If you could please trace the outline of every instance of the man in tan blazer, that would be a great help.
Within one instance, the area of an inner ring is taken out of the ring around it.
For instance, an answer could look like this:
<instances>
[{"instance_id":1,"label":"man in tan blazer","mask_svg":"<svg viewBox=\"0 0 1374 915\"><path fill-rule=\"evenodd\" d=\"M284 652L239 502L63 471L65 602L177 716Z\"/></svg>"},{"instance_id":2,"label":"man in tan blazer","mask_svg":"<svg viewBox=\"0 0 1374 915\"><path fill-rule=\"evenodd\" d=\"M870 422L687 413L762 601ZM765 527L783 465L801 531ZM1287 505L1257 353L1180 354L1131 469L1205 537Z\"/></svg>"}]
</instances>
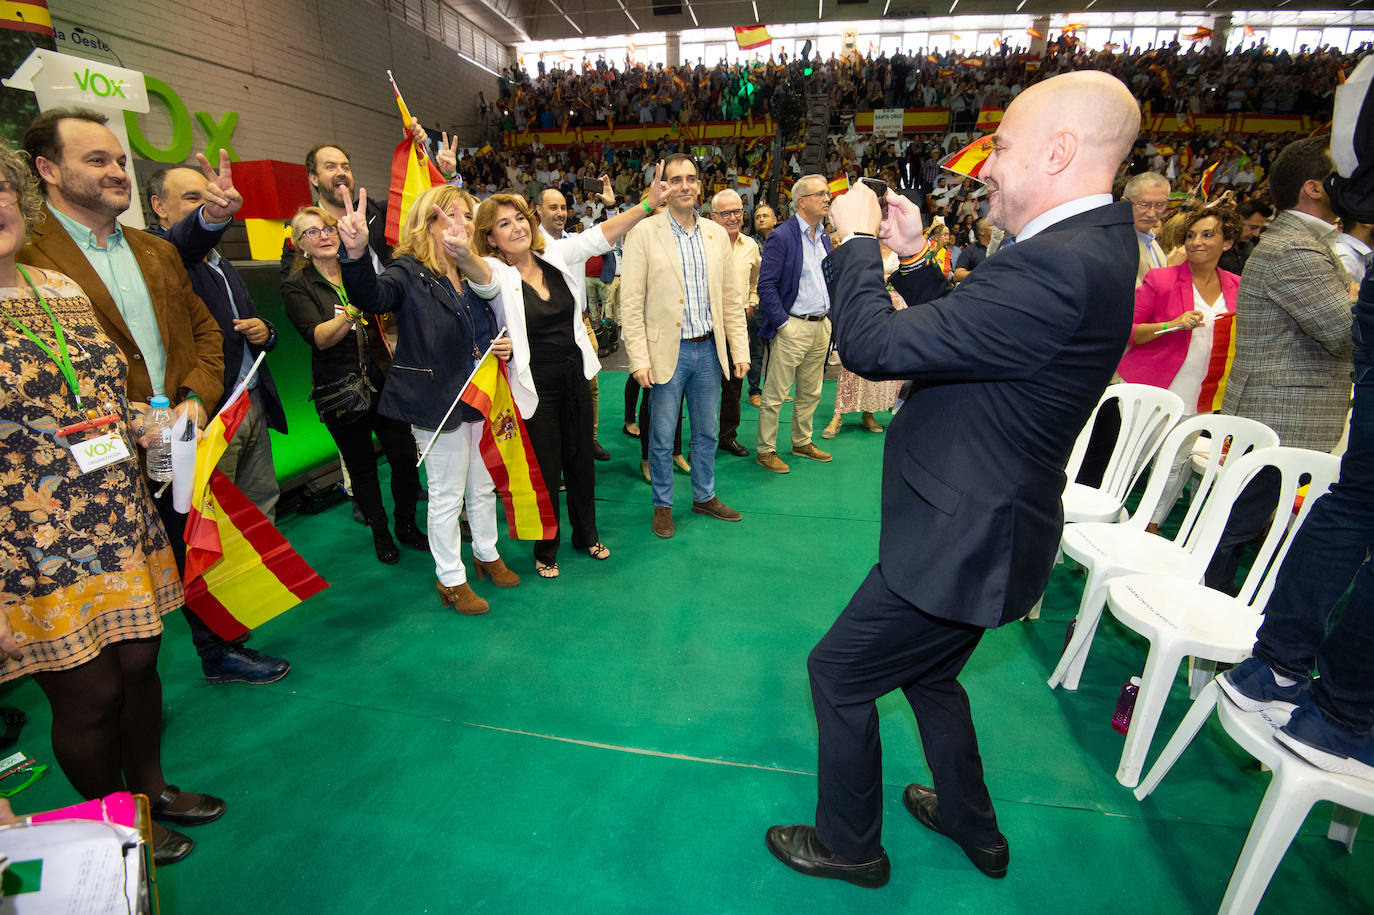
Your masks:
<instances>
[{"instance_id":1,"label":"man in tan blazer","mask_svg":"<svg viewBox=\"0 0 1374 915\"><path fill-rule=\"evenodd\" d=\"M684 395L691 420L690 462L692 467L693 511L726 521L740 521L741 514L723 504L714 491L714 459L718 444L720 390L725 377L743 378L749 367L748 361L730 363L730 354L748 354L744 292L736 271L728 268L730 245L725 229L696 215L700 186L696 165L688 155L676 154L665 159L663 179L670 187L666 210L638 224L625 238L621 278L621 317L630 371L651 398L651 420L649 454L654 533L664 539L673 536L672 441Z\"/></svg>"},{"instance_id":2,"label":"man in tan blazer","mask_svg":"<svg viewBox=\"0 0 1374 915\"><path fill-rule=\"evenodd\" d=\"M207 167L206 203L168 232L172 243L140 230L120 226L116 220L131 204L132 183L125 168L126 154L102 115L79 109L56 109L41 114L26 131L24 142L45 194L47 215L18 256L22 262L63 272L82 287L103 330L123 353L129 366L125 390L130 403L146 403L155 395L165 395L179 414L189 413L202 428L208 419L206 405L217 405L223 393L222 334L216 321L193 289L182 259L203 259L242 203L223 157L219 176ZM223 640L187 608L185 614L206 678L211 682L271 683L289 672L289 663ZM170 486L154 499L180 568L185 563L184 516L173 508Z\"/></svg>"},{"instance_id":3,"label":"man in tan blazer","mask_svg":"<svg viewBox=\"0 0 1374 915\"><path fill-rule=\"evenodd\" d=\"M1171 188L1168 179L1156 173L1145 172L1132 177L1124 187L1123 196L1132 203L1135 229L1138 241L1139 261L1135 286L1140 287L1146 273L1151 269L1166 266L1166 254L1156 240L1156 235L1167 209Z\"/></svg>"}]
</instances>

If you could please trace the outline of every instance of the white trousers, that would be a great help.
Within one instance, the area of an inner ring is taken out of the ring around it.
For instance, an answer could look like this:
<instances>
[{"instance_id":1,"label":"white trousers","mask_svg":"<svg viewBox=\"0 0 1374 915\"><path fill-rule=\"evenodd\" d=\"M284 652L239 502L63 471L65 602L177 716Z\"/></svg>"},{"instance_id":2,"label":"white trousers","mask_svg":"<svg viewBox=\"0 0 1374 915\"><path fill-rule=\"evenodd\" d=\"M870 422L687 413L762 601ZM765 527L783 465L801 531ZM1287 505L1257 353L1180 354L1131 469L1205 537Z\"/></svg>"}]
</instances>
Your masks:
<instances>
[{"instance_id":1,"label":"white trousers","mask_svg":"<svg viewBox=\"0 0 1374 915\"><path fill-rule=\"evenodd\" d=\"M473 539L473 556L486 563L498 559L497 540L496 499L494 485L480 453L483 422L467 422L450 432L441 432L425 460L429 497L427 503L427 533L439 583L451 588L465 583L467 578L461 555L461 534L460 515L466 500L468 521ZM433 434L433 430L411 427L419 451L423 451Z\"/></svg>"}]
</instances>

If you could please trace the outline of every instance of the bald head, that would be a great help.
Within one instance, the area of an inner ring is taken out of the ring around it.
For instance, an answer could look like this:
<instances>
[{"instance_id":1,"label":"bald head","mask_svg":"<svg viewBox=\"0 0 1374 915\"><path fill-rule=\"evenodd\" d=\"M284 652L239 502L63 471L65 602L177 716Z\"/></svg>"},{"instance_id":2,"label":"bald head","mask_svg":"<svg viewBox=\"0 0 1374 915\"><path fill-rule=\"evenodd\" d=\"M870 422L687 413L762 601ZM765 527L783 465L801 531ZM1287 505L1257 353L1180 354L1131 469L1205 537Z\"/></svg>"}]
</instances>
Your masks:
<instances>
[{"instance_id":1,"label":"bald head","mask_svg":"<svg viewBox=\"0 0 1374 915\"><path fill-rule=\"evenodd\" d=\"M1077 71L1050 78L1025 90L1009 105L997 131L996 148L980 175L987 182L991 203L990 220L1012 234L1018 234L1029 220L1056 206L1087 195L1109 192L1114 175L1139 132L1141 111L1124 83L1109 74L1097 71Z\"/></svg>"},{"instance_id":2,"label":"bald head","mask_svg":"<svg viewBox=\"0 0 1374 915\"><path fill-rule=\"evenodd\" d=\"M561 192L553 188L546 188L540 194L534 210L542 228L552 237L556 239L562 237L566 223L568 213L566 201Z\"/></svg>"}]
</instances>

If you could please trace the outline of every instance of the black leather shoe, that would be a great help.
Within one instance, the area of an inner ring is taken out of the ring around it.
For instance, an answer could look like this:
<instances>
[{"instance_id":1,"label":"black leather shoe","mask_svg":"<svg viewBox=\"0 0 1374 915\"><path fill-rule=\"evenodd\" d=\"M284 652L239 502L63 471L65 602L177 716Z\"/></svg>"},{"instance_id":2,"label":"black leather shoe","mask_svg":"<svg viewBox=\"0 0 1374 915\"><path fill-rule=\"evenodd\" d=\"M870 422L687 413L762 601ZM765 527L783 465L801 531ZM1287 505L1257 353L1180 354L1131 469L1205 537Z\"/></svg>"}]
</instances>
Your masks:
<instances>
[{"instance_id":1,"label":"black leather shoe","mask_svg":"<svg viewBox=\"0 0 1374 915\"><path fill-rule=\"evenodd\" d=\"M771 826L766 835L766 845L776 858L792 869L810 876L840 879L865 888L879 888L888 883L890 875L890 862L885 852L877 859L864 863L855 863L834 854L822 844L816 836L814 827L809 825Z\"/></svg>"},{"instance_id":2,"label":"black leather shoe","mask_svg":"<svg viewBox=\"0 0 1374 915\"><path fill-rule=\"evenodd\" d=\"M958 844L975 866L985 875L994 878L1006 877L1009 860L1009 846L1004 836L996 845L982 847L964 844L944 831L939 819L938 799L934 789L916 784L909 784L903 792L903 803L916 820L933 831L950 838Z\"/></svg>"},{"instance_id":3,"label":"black leather shoe","mask_svg":"<svg viewBox=\"0 0 1374 915\"><path fill-rule=\"evenodd\" d=\"M720 442L720 448L735 456L748 456L750 453L748 449L738 443L737 439L732 439Z\"/></svg>"},{"instance_id":4,"label":"black leather shoe","mask_svg":"<svg viewBox=\"0 0 1374 915\"><path fill-rule=\"evenodd\" d=\"M201 795L200 801L187 810L174 812L167 809L176 802L181 792L178 787L168 784L159 797L151 802L151 812L154 819L175 823L184 826L193 826L208 823L218 819L224 814L227 805L224 800L208 795Z\"/></svg>"},{"instance_id":5,"label":"black leather shoe","mask_svg":"<svg viewBox=\"0 0 1374 915\"><path fill-rule=\"evenodd\" d=\"M426 534L420 530L413 519L406 521L397 520L395 527L396 540L412 548L428 552L430 547Z\"/></svg>"},{"instance_id":6,"label":"black leather shoe","mask_svg":"<svg viewBox=\"0 0 1374 915\"><path fill-rule=\"evenodd\" d=\"M605 462L611 459L610 453L594 438L592 446L593 456L595 460Z\"/></svg>"},{"instance_id":7,"label":"black leather shoe","mask_svg":"<svg viewBox=\"0 0 1374 915\"><path fill-rule=\"evenodd\" d=\"M243 646L230 644L216 655L203 657L201 663L206 680L211 684L238 682L260 685L274 682L283 678L290 671L290 663L284 659L265 655Z\"/></svg>"},{"instance_id":8,"label":"black leather shoe","mask_svg":"<svg viewBox=\"0 0 1374 915\"><path fill-rule=\"evenodd\" d=\"M156 866L160 867L175 863L185 858L194 849L194 842L188 837L180 833L161 827L155 834L153 853L154 862Z\"/></svg>"}]
</instances>

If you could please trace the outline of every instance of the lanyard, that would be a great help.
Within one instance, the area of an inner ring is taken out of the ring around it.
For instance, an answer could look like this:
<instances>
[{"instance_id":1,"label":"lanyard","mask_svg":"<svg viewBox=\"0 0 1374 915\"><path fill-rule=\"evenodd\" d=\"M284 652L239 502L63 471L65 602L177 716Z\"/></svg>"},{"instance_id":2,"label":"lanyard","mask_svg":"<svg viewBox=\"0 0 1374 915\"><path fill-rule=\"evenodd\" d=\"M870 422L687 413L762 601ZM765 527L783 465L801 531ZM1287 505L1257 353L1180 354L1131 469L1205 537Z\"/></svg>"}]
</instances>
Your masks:
<instances>
[{"instance_id":1,"label":"lanyard","mask_svg":"<svg viewBox=\"0 0 1374 915\"><path fill-rule=\"evenodd\" d=\"M65 335L57 318L23 266L15 264L19 271L31 288L41 306L50 318L58 348L56 352L41 340L25 325L2 308L0 312L56 363L73 395L78 410L84 409L79 392L79 387L76 374L71 362Z\"/></svg>"},{"instance_id":2,"label":"lanyard","mask_svg":"<svg viewBox=\"0 0 1374 915\"><path fill-rule=\"evenodd\" d=\"M317 272L331 287L337 294L346 314L350 319L362 325L366 325L367 321L360 311L352 306L342 283L336 284L326 276L316 267Z\"/></svg>"}]
</instances>

